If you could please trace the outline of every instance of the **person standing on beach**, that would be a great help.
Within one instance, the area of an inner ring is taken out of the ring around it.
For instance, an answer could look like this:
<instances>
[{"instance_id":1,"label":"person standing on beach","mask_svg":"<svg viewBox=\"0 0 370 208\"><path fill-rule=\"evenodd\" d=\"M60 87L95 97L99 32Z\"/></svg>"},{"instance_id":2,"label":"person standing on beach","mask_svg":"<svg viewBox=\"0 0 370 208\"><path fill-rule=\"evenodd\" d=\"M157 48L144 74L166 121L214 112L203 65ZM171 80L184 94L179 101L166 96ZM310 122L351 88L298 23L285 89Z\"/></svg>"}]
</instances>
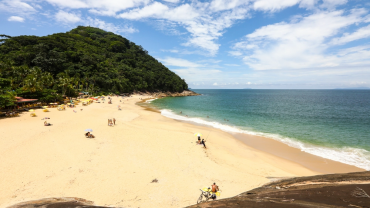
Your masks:
<instances>
[{"instance_id":1,"label":"person standing on beach","mask_svg":"<svg viewBox=\"0 0 370 208\"><path fill-rule=\"evenodd\" d=\"M215 193L219 191L219 187L214 183L213 184L211 187L211 189L213 193L211 197L213 200L216 200L216 194Z\"/></svg>"},{"instance_id":2,"label":"person standing on beach","mask_svg":"<svg viewBox=\"0 0 370 208\"><path fill-rule=\"evenodd\" d=\"M114 126L115 124L116 119L114 117L113 120Z\"/></svg>"},{"instance_id":3,"label":"person standing on beach","mask_svg":"<svg viewBox=\"0 0 370 208\"><path fill-rule=\"evenodd\" d=\"M204 148L207 149L205 143L206 141L203 139L202 138L201 144L203 144Z\"/></svg>"}]
</instances>

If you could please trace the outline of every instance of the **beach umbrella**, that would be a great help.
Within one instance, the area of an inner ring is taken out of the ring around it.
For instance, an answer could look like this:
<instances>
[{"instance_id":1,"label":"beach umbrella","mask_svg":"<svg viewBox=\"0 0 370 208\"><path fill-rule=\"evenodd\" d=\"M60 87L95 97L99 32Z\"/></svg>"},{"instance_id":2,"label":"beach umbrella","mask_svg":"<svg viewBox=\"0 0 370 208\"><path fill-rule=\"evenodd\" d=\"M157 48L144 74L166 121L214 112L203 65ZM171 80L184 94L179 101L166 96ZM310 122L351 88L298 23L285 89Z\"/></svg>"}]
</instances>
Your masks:
<instances>
[{"instance_id":1,"label":"beach umbrella","mask_svg":"<svg viewBox=\"0 0 370 208\"><path fill-rule=\"evenodd\" d=\"M195 133L194 135L198 137L203 136L201 133Z\"/></svg>"},{"instance_id":2,"label":"beach umbrella","mask_svg":"<svg viewBox=\"0 0 370 208\"><path fill-rule=\"evenodd\" d=\"M32 109L30 110L29 111L29 112L33 112L35 110Z\"/></svg>"},{"instance_id":3,"label":"beach umbrella","mask_svg":"<svg viewBox=\"0 0 370 208\"><path fill-rule=\"evenodd\" d=\"M55 103L48 103L53 105Z\"/></svg>"},{"instance_id":4,"label":"beach umbrella","mask_svg":"<svg viewBox=\"0 0 370 208\"><path fill-rule=\"evenodd\" d=\"M85 131L89 132L93 132L93 130L91 129L85 129Z\"/></svg>"}]
</instances>

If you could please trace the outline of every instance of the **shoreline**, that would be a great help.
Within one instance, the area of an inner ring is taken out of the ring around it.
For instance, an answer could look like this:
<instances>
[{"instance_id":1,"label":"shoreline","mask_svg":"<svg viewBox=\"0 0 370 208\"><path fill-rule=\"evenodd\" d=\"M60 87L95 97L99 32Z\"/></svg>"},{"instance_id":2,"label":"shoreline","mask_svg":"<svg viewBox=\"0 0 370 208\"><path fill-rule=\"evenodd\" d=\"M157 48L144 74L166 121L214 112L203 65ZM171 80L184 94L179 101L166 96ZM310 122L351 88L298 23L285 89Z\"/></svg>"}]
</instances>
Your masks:
<instances>
[{"instance_id":1,"label":"shoreline","mask_svg":"<svg viewBox=\"0 0 370 208\"><path fill-rule=\"evenodd\" d=\"M236 140L240 141L247 146L279 158L293 162L320 174L345 173L357 172L366 171L366 170L358 167L329 159L325 158L302 151L298 148L292 147L282 142L266 137L248 134L246 133L235 133L223 131L233 136ZM152 99L149 98L139 103L147 103L147 105L139 105L147 110L159 113L163 116L174 120L194 125L206 127L214 129L221 130L212 126L211 126L190 121L186 121L178 119L165 116L161 114L161 110L155 108L145 101Z\"/></svg>"},{"instance_id":2,"label":"shoreline","mask_svg":"<svg viewBox=\"0 0 370 208\"><path fill-rule=\"evenodd\" d=\"M0 208L7 207L22 202L53 197L72 197L83 198L101 206L142 208L151 207L176 208L194 205L200 194L199 189L210 186L214 181L223 190L219 199L228 198L270 182L272 178L284 178L316 175L320 172L313 171L296 163L267 153L246 145L229 133L210 127L195 125L169 118L137 105L145 95L135 95L119 102L119 98L113 97L113 104L103 103L96 103L62 111L53 108L46 114L41 109L35 111L38 117L31 117L27 111L18 117L0 119L0 135L0 161L0 186L7 189L0 189ZM207 150L197 144L194 134L200 132L204 134L212 130L212 135L207 141ZM84 137L86 128L93 128L94 139ZM44 120L39 120L45 116L50 117L51 126L43 126ZM107 119L116 118L116 126L107 126ZM121 105L122 110L117 110L117 105ZM180 186L184 191L179 191Z\"/></svg>"}]
</instances>

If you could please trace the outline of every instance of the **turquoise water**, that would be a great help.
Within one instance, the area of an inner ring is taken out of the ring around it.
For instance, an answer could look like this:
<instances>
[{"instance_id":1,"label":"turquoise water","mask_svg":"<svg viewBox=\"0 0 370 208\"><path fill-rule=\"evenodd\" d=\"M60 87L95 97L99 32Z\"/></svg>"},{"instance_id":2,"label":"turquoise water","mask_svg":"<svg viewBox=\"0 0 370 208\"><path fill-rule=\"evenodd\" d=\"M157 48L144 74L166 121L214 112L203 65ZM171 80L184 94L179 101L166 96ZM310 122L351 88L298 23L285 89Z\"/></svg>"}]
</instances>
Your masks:
<instances>
[{"instance_id":1,"label":"turquoise water","mask_svg":"<svg viewBox=\"0 0 370 208\"><path fill-rule=\"evenodd\" d=\"M370 170L370 90L193 90L203 96L166 98L154 100L150 104L162 110L162 115L181 120L187 120L207 125L230 132L238 132L264 136L280 141L309 153L362 168Z\"/></svg>"}]
</instances>

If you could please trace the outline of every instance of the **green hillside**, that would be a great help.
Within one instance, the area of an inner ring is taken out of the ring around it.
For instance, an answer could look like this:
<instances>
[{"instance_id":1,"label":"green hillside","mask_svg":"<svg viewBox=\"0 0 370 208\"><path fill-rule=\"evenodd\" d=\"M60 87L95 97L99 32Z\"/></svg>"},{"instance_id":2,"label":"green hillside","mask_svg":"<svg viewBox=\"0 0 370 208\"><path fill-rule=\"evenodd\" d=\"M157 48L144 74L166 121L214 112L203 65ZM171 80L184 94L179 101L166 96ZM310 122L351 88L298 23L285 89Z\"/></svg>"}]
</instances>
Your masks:
<instances>
[{"instance_id":1,"label":"green hillside","mask_svg":"<svg viewBox=\"0 0 370 208\"><path fill-rule=\"evenodd\" d=\"M80 26L68 32L55 34L43 37L31 36L24 36L12 37L1 34L0 47L0 93L14 91L17 95L27 97L34 96L42 98L57 94L71 96L80 91L85 91L96 93L124 93L136 91L160 91L181 92L188 89L186 82L177 75L151 56L140 46L119 35L96 28ZM9 81L11 85L4 85Z\"/></svg>"}]
</instances>

